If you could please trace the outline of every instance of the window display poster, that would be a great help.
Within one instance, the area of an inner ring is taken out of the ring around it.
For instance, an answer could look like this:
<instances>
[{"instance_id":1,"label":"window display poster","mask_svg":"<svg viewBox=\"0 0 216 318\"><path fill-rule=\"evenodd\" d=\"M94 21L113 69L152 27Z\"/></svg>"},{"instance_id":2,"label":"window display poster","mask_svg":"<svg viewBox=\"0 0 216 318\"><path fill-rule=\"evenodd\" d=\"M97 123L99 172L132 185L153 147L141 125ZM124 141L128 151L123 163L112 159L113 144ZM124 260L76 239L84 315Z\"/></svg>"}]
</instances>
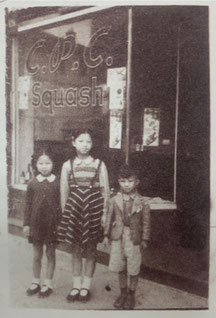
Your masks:
<instances>
[{"instance_id":1,"label":"window display poster","mask_svg":"<svg viewBox=\"0 0 216 318\"><path fill-rule=\"evenodd\" d=\"M20 76L18 79L18 93L19 109L22 109L27 110L29 106L29 93L31 81L31 77L29 76Z\"/></svg>"},{"instance_id":2,"label":"window display poster","mask_svg":"<svg viewBox=\"0 0 216 318\"><path fill-rule=\"evenodd\" d=\"M159 137L160 117L160 109L158 108L144 108L144 118L143 137L143 146L159 146Z\"/></svg>"},{"instance_id":3,"label":"window display poster","mask_svg":"<svg viewBox=\"0 0 216 318\"><path fill-rule=\"evenodd\" d=\"M107 74L107 85L109 88L109 108L112 109L118 109L122 110L124 107L125 96L126 90L126 69L125 67L121 67L119 68L112 68L108 69Z\"/></svg>"},{"instance_id":4,"label":"window display poster","mask_svg":"<svg viewBox=\"0 0 216 318\"><path fill-rule=\"evenodd\" d=\"M109 148L116 149L121 149L122 139L122 112L120 111L113 111L113 109L110 113L110 125L109 144Z\"/></svg>"}]
</instances>

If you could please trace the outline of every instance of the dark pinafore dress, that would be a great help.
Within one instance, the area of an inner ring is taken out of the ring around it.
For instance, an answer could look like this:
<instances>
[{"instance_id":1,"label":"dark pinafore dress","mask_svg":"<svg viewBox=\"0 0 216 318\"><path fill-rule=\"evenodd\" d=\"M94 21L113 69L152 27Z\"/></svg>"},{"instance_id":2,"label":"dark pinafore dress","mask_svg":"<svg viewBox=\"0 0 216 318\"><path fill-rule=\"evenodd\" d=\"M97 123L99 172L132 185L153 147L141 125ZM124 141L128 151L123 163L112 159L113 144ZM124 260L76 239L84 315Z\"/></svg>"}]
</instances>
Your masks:
<instances>
[{"instance_id":1,"label":"dark pinafore dress","mask_svg":"<svg viewBox=\"0 0 216 318\"><path fill-rule=\"evenodd\" d=\"M79 185L76 181L74 174L73 167L73 162L71 159L71 171L69 175L69 181L70 193L65 206L62 216L59 228L58 235L58 241L71 244L78 244L84 248L88 242L96 243L103 240L103 229L101 225L101 219L103 211L104 200L101 193L99 185L99 171L101 163L100 160L94 176L89 182L88 186Z\"/></svg>"}]
</instances>

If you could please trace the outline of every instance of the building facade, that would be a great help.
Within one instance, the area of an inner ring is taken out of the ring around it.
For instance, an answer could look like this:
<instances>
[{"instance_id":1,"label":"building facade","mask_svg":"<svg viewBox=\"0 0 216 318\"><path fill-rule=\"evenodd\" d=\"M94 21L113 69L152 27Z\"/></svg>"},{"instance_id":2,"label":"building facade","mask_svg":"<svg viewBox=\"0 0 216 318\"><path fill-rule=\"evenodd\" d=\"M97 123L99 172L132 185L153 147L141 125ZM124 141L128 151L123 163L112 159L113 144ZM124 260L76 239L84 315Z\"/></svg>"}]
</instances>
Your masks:
<instances>
[{"instance_id":1,"label":"building facade","mask_svg":"<svg viewBox=\"0 0 216 318\"><path fill-rule=\"evenodd\" d=\"M71 155L69 146L73 130L83 126L93 130L95 137L94 153L104 161L108 168L111 189L117 190L116 172L122 163L130 163L140 169L140 192L151 198L152 220L152 241L160 245L162 241L180 245L184 249L191 249L203 253L208 272L209 200L209 118L210 114L209 95L209 54L208 7L202 6L124 6L92 7L39 7L6 11L7 41L7 67L6 94L7 98L8 166L9 204L9 218L16 218L22 220L26 185L32 173L31 161L33 152L42 145L50 146L54 150L56 163L55 172L60 173L62 163Z\"/></svg>"}]
</instances>

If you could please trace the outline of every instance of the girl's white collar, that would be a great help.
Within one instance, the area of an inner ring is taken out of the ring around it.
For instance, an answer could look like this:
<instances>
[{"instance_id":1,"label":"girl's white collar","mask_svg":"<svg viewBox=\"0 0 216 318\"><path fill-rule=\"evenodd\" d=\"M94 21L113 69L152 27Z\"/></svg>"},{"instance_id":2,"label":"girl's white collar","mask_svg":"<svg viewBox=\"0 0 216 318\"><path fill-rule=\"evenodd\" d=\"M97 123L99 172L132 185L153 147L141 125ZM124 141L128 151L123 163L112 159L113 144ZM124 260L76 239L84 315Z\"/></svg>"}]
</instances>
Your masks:
<instances>
[{"instance_id":1,"label":"girl's white collar","mask_svg":"<svg viewBox=\"0 0 216 318\"><path fill-rule=\"evenodd\" d=\"M53 174L51 174L51 175L47 177L43 176L40 174L38 175L36 176L38 177L36 177L39 182L41 182L45 180L48 180L49 182L53 182L56 178L57 177Z\"/></svg>"}]
</instances>

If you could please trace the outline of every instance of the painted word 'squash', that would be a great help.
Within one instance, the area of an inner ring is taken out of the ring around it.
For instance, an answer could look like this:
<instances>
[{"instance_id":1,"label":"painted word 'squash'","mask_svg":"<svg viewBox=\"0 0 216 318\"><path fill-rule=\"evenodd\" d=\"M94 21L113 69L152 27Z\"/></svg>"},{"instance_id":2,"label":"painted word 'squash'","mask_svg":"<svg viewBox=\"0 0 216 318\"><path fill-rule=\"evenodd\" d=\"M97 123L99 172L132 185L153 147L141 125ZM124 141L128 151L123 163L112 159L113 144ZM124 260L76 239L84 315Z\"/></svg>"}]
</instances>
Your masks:
<instances>
[{"instance_id":1,"label":"painted word 'squash'","mask_svg":"<svg viewBox=\"0 0 216 318\"><path fill-rule=\"evenodd\" d=\"M54 109L61 107L75 107L104 106L104 92L102 87L97 85L97 77L91 77L91 86L73 87L64 88L48 89L42 89L43 85L39 82L34 83L32 86L32 103L35 108L42 107L49 108L50 114L54 114Z\"/></svg>"}]
</instances>

